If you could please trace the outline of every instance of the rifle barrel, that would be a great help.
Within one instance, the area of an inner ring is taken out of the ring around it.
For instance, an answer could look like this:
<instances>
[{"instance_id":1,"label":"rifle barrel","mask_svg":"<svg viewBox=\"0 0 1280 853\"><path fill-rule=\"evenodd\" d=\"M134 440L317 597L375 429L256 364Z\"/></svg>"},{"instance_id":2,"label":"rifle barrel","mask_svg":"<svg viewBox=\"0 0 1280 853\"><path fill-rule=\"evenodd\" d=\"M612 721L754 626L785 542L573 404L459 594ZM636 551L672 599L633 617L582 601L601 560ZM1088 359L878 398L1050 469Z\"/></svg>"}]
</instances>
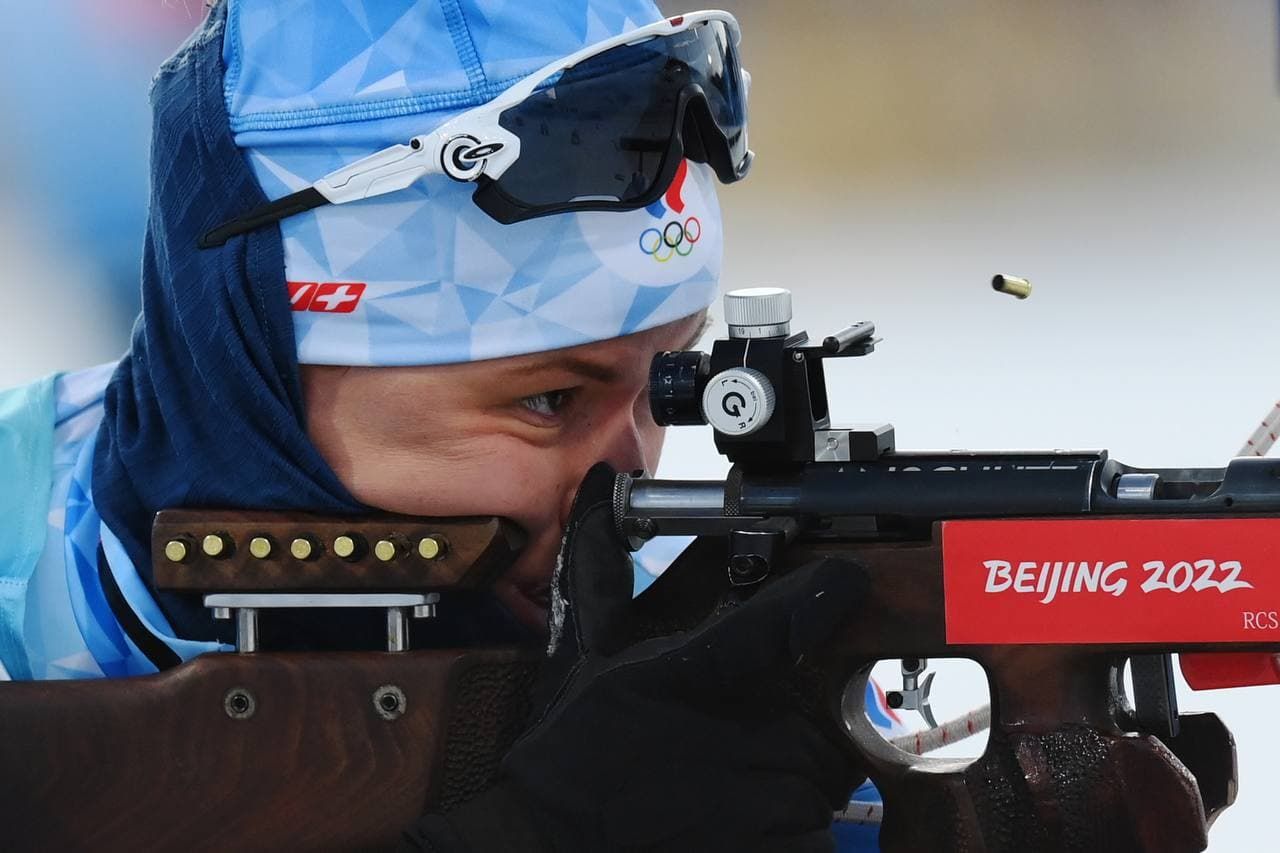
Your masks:
<instances>
[{"instance_id":1,"label":"rifle barrel","mask_svg":"<svg viewBox=\"0 0 1280 853\"><path fill-rule=\"evenodd\" d=\"M1109 459L1105 451L985 452L954 451L931 453L891 453L871 462L813 462L762 471L736 466L725 481L620 479L614 508L620 529L634 529L634 522L646 518L660 534L714 534L733 529L734 520L784 516L825 518L873 518L880 529L907 528L949 519L1000 518L1096 515L1224 515L1280 512L1280 464L1273 460L1238 458L1222 469L1136 469Z\"/></svg>"}]
</instances>

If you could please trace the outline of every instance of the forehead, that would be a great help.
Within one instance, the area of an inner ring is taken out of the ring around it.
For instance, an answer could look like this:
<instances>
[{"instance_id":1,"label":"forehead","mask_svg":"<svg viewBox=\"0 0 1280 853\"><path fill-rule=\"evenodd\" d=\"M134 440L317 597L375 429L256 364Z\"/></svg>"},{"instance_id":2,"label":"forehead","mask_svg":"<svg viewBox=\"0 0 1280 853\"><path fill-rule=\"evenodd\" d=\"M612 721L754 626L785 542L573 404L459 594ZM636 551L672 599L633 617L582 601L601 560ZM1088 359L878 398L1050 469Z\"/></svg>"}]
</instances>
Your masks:
<instances>
[{"instance_id":1,"label":"forehead","mask_svg":"<svg viewBox=\"0 0 1280 853\"><path fill-rule=\"evenodd\" d=\"M372 382L383 388L394 386L407 394L425 384L503 390L509 385L524 391L523 385L545 381L568 381L573 377L609 382L622 380L633 382L646 377L651 357L658 352L692 347L701 336L707 324L706 312L702 311L676 321L630 335L550 351L470 362L412 367L363 367L341 368L351 380L364 384ZM322 369L312 368L310 372L317 373Z\"/></svg>"},{"instance_id":2,"label":"forehead","mask_svg":"<svg viewBox=\"0 0 1280 853\"><path fill-rule=\"evenodd\" d=\"M541 367L586 362L596 362L617 368L632 360L641 359L646 369L650 358L656 352L692 347L701 336L707 324L707 313L703 311L679 320L637 333L562 349L469 363L465 365L475 370L483 370L528 372Z\"/></svg>"}]
</instances>

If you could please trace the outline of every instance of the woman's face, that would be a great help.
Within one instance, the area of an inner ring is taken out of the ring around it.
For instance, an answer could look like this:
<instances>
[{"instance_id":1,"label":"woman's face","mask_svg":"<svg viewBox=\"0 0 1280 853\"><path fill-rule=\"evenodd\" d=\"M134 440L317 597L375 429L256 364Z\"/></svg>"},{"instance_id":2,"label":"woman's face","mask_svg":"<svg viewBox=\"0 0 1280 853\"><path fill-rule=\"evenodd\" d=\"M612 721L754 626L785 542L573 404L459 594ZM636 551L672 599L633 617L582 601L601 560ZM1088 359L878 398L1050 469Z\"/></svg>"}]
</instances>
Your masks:
<instances>
[{"instance_id":1,"label":"woman's face","mask_svg":"<svg viewBox=\"0 0 1280 853\"><path fill-rule=\"evenodd\" d=\"M345 486L363 503L391 512L425 516L502 516L522 526L529 542L513 567L494 584L494 592L523 623L545 629L549 585L561 538L579 484L590 466L602 460L621 471L656 468L665 433L650 416L647 392L648 369L654 352L693 348L705 327L705 313L632 335L550 352L453 365L389 368L302 366L309 435Z\"/></svg>"}]
</instances>

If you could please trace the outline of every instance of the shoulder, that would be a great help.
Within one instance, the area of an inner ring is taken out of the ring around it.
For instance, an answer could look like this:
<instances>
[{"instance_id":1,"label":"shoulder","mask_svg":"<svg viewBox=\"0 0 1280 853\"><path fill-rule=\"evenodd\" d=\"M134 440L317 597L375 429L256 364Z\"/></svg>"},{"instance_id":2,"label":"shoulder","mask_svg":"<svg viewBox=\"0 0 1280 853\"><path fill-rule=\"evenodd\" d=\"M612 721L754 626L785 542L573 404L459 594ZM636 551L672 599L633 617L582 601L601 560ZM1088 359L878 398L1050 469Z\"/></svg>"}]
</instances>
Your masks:
<instances>
[{"instance_id":1,"label":"shoulder","mask_svg":"<svg viewBox=\"0 0 1280 853\"><path fill-rule=\"evenodd\" d=\"M0 469L8 474L0 484L0 664L0 680L100 675L95 666L84 663L84 644L77 629L65 567L68 507L76 474L102 419L105 390L115 367L111 364L57 375L17 388L0 390Z\"/></svg>"},{"instance_id":2,"label":"shoulder","mask_svg":"<svg viewBox=\"0 0 1280 853\"><path fill-rule=\"evenodd\" d=\"M57 393L57 377L48 377L29 384L0 391L0 470L7 475L0 479L0 517L8 522L0 528L1 532L15 524L19 531L31 526L36 511L42 518L51 480ZM2 563L15 555L0 542L0 577L4 574Z\"/></svg>"},{"instance_id":3,"label":"shoulder","mask_svg":"<svg viewBox=\"0 0 1280 853\"><path fill-rule=\"evenodd\" d=\"M118 364L112 362L83 370L60 374L54 377L55 431L58 444L79 443L101 423L106 388Z\"/></svg>"},{"instance_id":4,"label":"shoulder","mask_svg":"<svg viewBox=\"0 0 1280 853\"><path fill-rule=\"evenodd\" d=\"M0 435L4 436L0 451L30 457L35 446L47 434L50 445L80 440L95 429L101 418L105 390L116 367L114 362L78 371L54 374L25 385L0 389Z\"/></svg>"}]
</instances>

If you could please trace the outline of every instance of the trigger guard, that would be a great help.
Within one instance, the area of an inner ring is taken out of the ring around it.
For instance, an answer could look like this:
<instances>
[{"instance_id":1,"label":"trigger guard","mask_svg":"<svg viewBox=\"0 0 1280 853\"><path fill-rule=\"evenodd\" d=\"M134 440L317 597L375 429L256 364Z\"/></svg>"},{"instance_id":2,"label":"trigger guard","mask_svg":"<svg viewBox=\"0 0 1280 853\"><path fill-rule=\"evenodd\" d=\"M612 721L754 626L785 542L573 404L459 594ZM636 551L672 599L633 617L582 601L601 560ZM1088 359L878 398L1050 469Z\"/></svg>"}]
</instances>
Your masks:
<instances>
[{"instance_id":1,"label":"trigger guard","mask_svg":"<svg viewBox=\"0 0 1280 853\"><path fill-rule=\"evenodd\" d=\"M909 772L959 772L972 763L972 759L943 759L917 755L900 749L891 744L869 719L865 711L866 689L871 676L871 664L856 673L847 683L841 696L839 712L845 732L868 765L869 774L875 781L878 774L899 776Z\"/></svg>"}]
</instances>

